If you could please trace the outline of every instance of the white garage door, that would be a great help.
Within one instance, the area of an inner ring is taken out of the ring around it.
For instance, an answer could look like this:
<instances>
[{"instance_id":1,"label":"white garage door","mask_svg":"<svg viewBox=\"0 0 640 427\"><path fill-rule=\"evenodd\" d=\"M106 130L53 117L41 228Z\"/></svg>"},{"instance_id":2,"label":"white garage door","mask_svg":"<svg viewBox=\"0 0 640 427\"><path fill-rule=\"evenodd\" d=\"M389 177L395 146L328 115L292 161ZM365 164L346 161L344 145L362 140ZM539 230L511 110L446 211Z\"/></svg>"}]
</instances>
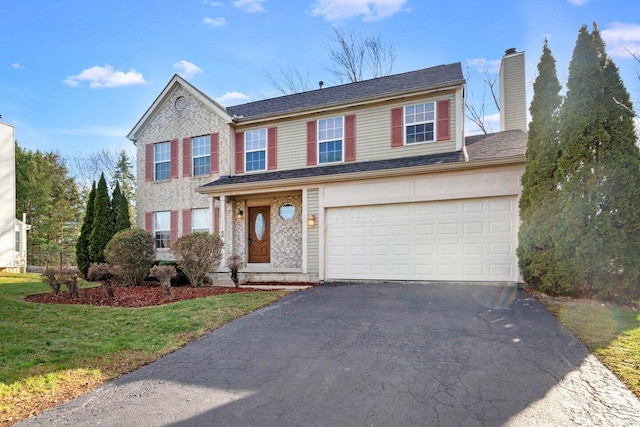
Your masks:
<instances>
[{"instance_id":1,"label":"white garage door","mask_svg":"<svg viewBox=\"0 0 640 427\"><path fill-rule=\"evenodd\" d=\"M327 279L427 280L482 281L517 281L517 259L515 253L517 242L517 201L515 197L489 198L415 203L380 205L327 209L325 269Z\"/></svg>"}]
</instances>

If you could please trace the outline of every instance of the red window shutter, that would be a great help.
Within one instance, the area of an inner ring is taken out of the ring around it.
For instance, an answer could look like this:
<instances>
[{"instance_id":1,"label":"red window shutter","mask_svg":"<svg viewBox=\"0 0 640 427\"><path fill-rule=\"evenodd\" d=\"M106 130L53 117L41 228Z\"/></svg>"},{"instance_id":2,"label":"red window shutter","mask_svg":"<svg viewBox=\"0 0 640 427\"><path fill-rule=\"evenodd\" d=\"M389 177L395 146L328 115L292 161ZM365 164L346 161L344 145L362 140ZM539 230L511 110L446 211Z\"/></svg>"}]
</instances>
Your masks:
<instances>
[{"instance_id":1,"label":"red window shutter","mask_svg":"<svg viewBox=\"0 0 640 427\"><path fill-rule=\"evenodd\" d=\"M277 127L273 127L268 129L268 145L267 160L268 170L275 170L277 167Z\"/></svg>"},{"instance_id":2,"label":"red window shutter","mask_svg":"<svg viewBox=\"0 0 640 427\"><path fill-rule=\"evenodd\" d=\"M244 133L240 132L236 133L235 150L235 169L236 173L244 173Z\"/></svg>"},{"instance_id":3,"label":"red window shutter","mask_svg":"<svg viewBox=\"0 0 640 427\"><path fill-rule=\"evenodd\" d=\"M446 140L450 139L450 100L446 99L437 102L437 141Z\"/></svg>"},{"instance_id":4,"label":"red window shutter","mask_svg":"<svg viewBox=\"0 0 640 427\"><path fill-rule=\"evenodd\" d=\"M185 137L183 140L183 176L187 177L191 175L192 157L191 146L191 138Z\"/></svg>"},{"instance_id":5,"label":"red window shutter","mask_svg":"<svg viewBox=\"0 0 640 427\"><path fill-rule=\"evenodd\" d=\"M317 164L317 121L308 121L307 124L307 165L309 166Z\"/></svg>"},{"instance_id":6,"label":"red window shutter","mask_svg":"<svg viewBox=\"0 0 640 427\"><path fill-rule=\"evenodd\" d=\"M210 173L215 174L219 173L219 133L212 133L210 137L211 138L210 155Z\"/></svg>"},{"instance_id":7,"label":"red window shutter","mask_svg":"<svg viewBox=\"0 0 640 427\"><path fill-rule=\"evenodd\" d=\"M187 235L191 233L191 210L187 209L183 209L182 212L182 219L183 223L182 236Z\"/></svg>"},{"instance_id":8,"label":"red window shutter","mask_svg":"<svg viewBox=\"0 0 640 427\"><path fill-rule=\"evenodd\" d=\"M356 161L355 130L355 115L346 115L345 118L345 134L344 161Z\"/></svg>"},{"instance_id":9,"label":"red window shutter","mask_svg":"<svg viewBox=\"0 0 640 427\"><path fill-rule=\"evenodd\" d=\"M178 139L175 139L170 141L171 159L170 164L171 178L177 178L178 176Z\"/></svg>"},{"instance_id":10,"label":"red window shutter","mask_svg":"<svg viewBox=\"0 0 640 427\"><path fill-rule=\"evenodd\" d=\"M219 236L220 234L220 211L219 207L214 207L214 213L213 217L214 223L214 233Z\"/></svg>"},{"instance_id":11,"label":"red window shutter","mask_svg":"<svg viewBox=\"0 0 640 427\"><path fill-rule=\"evenodd\" d=\"M154 229L153 218L153 212L146 212L145 215L145 230L152 234L153 234Z\"/></svg>"},{"instance_id":12,"label":"red window shutter","mask_svg":"<svg viewBox=\"0 0 640 427\"><path fill-rule=\"evenodd\" d=\"M171 211L170 212L170 246L177 240L178 236L178 212L177 210L173 210Z\"/></svg>"},{"instance_id":13,"label":"red window shutter","mask_svg":"<svg viewBox=\"0 0 640 427\"><path fill-rule=\"evenodd\" d=\"M391 110L391 146L394 147L403 146L404 141L403 122L403 108L401 107L399 108L395 108Z\"/></svg>"},{"instance_id":14,"label":"red window shutter","mask_svg":"<svg viewBox=\"0 0 640 427\"><path fill-rule=\"evenodd\" d=\"M145 177L146 181L154 181L154 144L149 144L145 146Z\"/></svg>"}]
</instances>

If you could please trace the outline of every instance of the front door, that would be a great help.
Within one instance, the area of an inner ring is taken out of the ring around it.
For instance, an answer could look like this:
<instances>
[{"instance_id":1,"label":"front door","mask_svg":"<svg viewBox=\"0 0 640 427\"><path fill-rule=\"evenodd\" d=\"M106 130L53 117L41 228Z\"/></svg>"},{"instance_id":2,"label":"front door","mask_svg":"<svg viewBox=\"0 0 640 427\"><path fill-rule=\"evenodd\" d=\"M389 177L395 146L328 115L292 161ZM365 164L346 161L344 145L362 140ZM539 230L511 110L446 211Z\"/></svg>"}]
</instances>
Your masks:
<instances>
[{"instance_id":1,"label":"front door","mask_svg":"<svg viewBox=\"0 0 640 427\"><path fill-rule=\"evenodd\" d=\"M249 254L248 263L270 263L270 206L263 207L249 207L248 249Z\"/></svg>"}]
</instances>

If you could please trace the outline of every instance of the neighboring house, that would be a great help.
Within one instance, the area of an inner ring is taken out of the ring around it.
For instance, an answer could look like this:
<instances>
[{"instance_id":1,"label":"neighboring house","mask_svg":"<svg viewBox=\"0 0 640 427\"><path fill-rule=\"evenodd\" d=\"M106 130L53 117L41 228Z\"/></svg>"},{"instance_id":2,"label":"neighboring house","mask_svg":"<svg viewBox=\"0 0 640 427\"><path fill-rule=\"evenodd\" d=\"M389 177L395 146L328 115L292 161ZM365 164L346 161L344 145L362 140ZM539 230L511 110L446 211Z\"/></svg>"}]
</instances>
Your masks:
<instances>
[{"instance_id":1,"label":"neighboring house","mask_svg":"<svg viewBox=\"0 0 640 427\"><path fill-rule=\"evenodd\" d=\"M13 126L0 122L0 205L3 209L0 209L0 271L25 272L27 259L26 242L28 227L23 214L23 221L16 219L16 189L15 156L15 139Z\"/></svg>"},{"instance_id":2,"label":"neighboring house","mask_svg":"<svg viewBox=\"0 0 640 427\"><path fill-rule=\"evenodd\" d=\"M181 235L201 229L219 234L225 242L224 258L236 253L242 257L244 279L254 281L395 280L518 281L520 277L517 265L518 199L521 192L520 178L525 168L526 120L524 53L509 49L503 58L501 69L502 132L464 138L465 83L460 62L224 108L176 74L127 137L138 146L138 224L155 235L158 259L170 258L170 244ZM218 277L227 278L224 259Z\"/></svg>"}]
</instances>

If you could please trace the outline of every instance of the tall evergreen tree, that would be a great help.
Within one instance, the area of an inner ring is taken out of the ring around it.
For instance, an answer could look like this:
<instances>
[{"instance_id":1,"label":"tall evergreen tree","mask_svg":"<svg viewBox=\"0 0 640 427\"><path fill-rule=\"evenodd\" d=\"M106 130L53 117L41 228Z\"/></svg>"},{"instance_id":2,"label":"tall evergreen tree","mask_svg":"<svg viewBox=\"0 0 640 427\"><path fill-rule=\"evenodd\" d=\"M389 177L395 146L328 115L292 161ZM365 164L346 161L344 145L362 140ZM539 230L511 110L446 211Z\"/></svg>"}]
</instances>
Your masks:
<instances>
[{"instance_id":1,"label":"tall evergreen tree","mask_svg":"<svg viewBox=\"0 0 640 427\"><path fill-rule=\"evenodd\" d=\"M136 196L135 192L136 184L136 179L130 159L125 150L121 150L118 156L116 165L113 174L113 179L121 183L121 191L127 201L129 211L130 221L135 221L135 206Z\"/></svg>"},{"instance_id":2,"label":"tall evergreen tree","mask_svg":"<svg viewBox=\"0 0 640 427\"><path fill-rule=\"evenodd\" d=\"M94 213L91 236L90 249L90 254L92 261L98 263L105 262L104 253L106 246L114 234L114 225L112 209L106 182L102 173L97 186L94 202Z\"/></svg>"},{"instance_id":3,"label":"tall evergreen tree","mask_svg":"<svg viewBox=\"0 0 640 427\"><path fill-rule=\"evenodd\" d=\"M628 101L628 96L615 65L606 55L605 46L596 27L591 35L584 25L580 30L569 68L568 91L562 111L560 129L561 153L557 176L561 207L556 235L562 236L558 241L559 267L561 271L560 285L574 291L594 291L605 297L628 297L636 292L640 269L634 259L639 252L640 199L639 162L638 151L634 148L636 139L629 112L614 102L614 96Z\"/></svg>"},{"instance_id":4,"label":"tall evergreen tree","mask_svg":"<svg viewBox=\"0 0 640 427\"><path fill-rule=\"evenodd\" d=\"M92 185L91 190L88 196L84 219L81 228L80 234L76 243L76 260L78 268L82 273L86 277L90 265L92 261L90 252L91 234L93 225L94 209L94 203L96 192L95 180Z\"/></svg>"},{"instance_id":5,"label":"tall evergreen tree","mask_svg":"<svg viewBox=\"0 0 640 427\"><path fill-rule=\"evenodd\" d=\"M548 266L553 264L553 229L552 225L554 218L552 206L555 197L557 161L559 154L558 132L559 128L559 115L562 98L559 93L561 88L556 71L556 62L545 39L543 52L538 65L538 75L534 83L534 95L530 106L531 120L529 127L526 156L527 164L522 179L523 190L520 200L520 214L522 221L519 236L518 254L520 267L525 281L532 287L549 292L549 287L545 285L545 277L551 270Z\"/></svg>"},{"instance_id":6,"label":"tall evergreen tree","mask_svg":"<svg viewBox=\"0 0 640 427\"><path fill-rule=\"evenodd\" d=\"M112 195L112 209L114 217L114 223L115 227L114 230L116 233L121 230L131 228L129 205L126 197L124 193L120 191L120 186L117 180Z\"/></svg>"}]
</instances>

